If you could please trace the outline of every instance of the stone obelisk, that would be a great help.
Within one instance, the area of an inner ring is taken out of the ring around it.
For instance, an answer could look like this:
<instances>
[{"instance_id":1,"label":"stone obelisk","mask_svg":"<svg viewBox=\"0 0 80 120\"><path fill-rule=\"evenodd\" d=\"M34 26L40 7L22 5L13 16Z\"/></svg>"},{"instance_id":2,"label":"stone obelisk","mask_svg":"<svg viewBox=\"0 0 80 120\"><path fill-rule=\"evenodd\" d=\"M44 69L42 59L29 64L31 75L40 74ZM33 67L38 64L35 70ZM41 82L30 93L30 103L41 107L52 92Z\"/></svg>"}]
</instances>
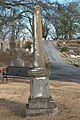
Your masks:
<instances>
[{"instance_id":1,"label":"stone obelisk","mask_svg":"<svg viewBox=\"0 0 80 120\"><path fill-rule=\"evenodd\" d=\"M41 18L40 7L38 4L35 8L34 15L34 30L35 44L35 59L34 66L39 67L45 67L45 60L44 51L43 42L42 37L43 39L42 34L42 25Z\"/></svg>"},{"instance_id":2,"label":"stone obelisk","mask_svg":"<svg viewBox=\"0 0 80 120\"><path fill-rule=\"evenodd\" d=\"M32 116L41 115L48 114L46 115L52 114L54 115L58 113L58 109L55 103L54 102L53 98L50 96L49 85L49 79L48 75L49 76L45 67L45 59L43 43L42 36L42 26L41 19L40 6L38 5L36 5L34 15L34 21L35 27L34 25L35 33L35 60L34 65L35 63L35 68L29 72L30 78L31 76L30 87L30 96L28 100L28 103L26 107L26 120L28 116Z\"/></svg>"}]
</instances>

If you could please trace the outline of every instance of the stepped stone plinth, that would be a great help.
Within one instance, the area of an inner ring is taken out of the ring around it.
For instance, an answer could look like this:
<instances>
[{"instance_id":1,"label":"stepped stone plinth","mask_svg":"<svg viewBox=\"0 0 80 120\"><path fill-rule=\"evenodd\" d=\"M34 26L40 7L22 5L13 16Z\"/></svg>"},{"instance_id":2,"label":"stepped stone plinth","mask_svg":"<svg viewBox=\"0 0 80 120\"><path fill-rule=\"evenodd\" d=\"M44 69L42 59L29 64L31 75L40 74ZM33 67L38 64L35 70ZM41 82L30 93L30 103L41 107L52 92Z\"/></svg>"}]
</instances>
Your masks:
<instances>
[{"instance_id":1,"label":"stepped stone plinth","mask_svg":"<svg viewBox=\"0 0 80 120\"><path fill-rule=\"evenodd\" d=\"M32 70L28 73L31 77L30 86L30 96L28 100L28 104L26 106L27 110L26 108L26 114L28 118L28 116L43 115L54 115L58 114L58 108L55 103L53 98L50 96L49 81L48 74L46 70L41 68L41 69L39 68L37 68Z\"/></svg>"}]
</instances>

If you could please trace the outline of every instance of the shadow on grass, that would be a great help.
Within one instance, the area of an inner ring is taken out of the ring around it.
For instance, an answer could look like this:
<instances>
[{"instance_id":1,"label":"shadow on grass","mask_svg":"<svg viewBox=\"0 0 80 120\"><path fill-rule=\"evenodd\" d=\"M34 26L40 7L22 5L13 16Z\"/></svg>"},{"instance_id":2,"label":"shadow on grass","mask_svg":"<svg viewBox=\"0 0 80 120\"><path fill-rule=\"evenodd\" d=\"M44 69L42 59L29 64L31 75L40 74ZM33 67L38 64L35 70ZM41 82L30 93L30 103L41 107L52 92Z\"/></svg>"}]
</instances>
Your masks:
<instances>
[{"instance_id":1,"label":"shadow on grass","mask_svg":"<svg viewBox=\"0 0 80 120\"><path fill-rule=\"evenodd\" d=\"M0 98L0 106L6 107L11 113L22 118L25 118L26 116L26 111L25 108L26 110L26 105L23 103L22 103L15 101L7 100L9 99Z\"/></svg>"}]
</instances>

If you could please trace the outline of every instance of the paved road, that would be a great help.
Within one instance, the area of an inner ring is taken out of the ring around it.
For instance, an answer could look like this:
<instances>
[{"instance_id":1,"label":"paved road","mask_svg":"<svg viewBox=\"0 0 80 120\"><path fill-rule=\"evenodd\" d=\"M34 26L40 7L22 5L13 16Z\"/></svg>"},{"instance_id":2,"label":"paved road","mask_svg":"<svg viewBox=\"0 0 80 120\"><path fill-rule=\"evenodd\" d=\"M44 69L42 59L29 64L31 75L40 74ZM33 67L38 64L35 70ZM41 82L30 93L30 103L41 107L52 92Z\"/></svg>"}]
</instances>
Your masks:
<instances>
[{"instance_id":1,"label":"paved road","mask_svg":"<svg viewBox=\"0 0 80 120\"><path fill-rule=\"evenodd\" d=\"M78 67L74 67L76 66L69 65L66 63L65 63L63 59L59 54L58 50L53 46L51 41L47 41L46 43L45 41L45 49L48 62L50 62L52 65L51 70L51 74L50 79L56 80L54 79L58 80L62 80L63 82L63 80L68 81L72 81L80 83L80 68Z\"/></svg>"}]
</instances>

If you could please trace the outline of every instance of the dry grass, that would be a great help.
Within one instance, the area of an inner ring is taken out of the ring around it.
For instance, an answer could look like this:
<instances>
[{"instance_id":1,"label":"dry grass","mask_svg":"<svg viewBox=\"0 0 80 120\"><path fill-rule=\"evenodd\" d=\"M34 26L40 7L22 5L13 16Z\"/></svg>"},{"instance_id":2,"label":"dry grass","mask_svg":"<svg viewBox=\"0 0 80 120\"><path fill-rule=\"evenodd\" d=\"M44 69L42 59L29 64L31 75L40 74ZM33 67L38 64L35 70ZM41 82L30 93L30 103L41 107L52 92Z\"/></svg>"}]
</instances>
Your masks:
<instances>
[{"instance_id":1,"label":"dry grass","mask_svg":"<svg viewBox=\"0 0 80 120\"><path fill-rule=\"evenodd\" d=\"M50 116L40 116L27 119L30 120L80 120L80 84L74 83L64 82L54 81L50 81L50 89L51 94L55 101L58 106L59 110L59 114L54 117ZM27 101L27 100L29 96L29 82L25 81L21 82L23 81L15 80L9 80L8 83L0 83L0 120L24 120L25 118L25 108Z\"/></svg>"}]
</instances>

